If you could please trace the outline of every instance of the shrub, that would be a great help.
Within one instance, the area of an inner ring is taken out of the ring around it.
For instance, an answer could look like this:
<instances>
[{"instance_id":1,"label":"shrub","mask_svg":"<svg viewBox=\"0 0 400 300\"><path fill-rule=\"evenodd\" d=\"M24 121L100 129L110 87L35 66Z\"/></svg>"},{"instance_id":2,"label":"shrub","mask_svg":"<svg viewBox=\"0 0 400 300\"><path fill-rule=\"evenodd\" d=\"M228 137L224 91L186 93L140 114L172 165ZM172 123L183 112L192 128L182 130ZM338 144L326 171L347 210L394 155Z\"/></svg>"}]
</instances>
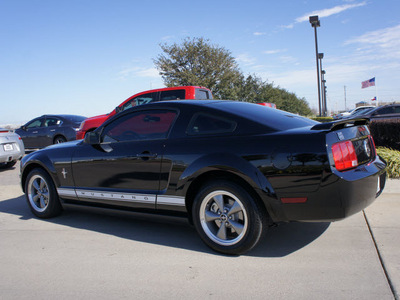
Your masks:
<instances>
[{"instance_id":1,"label":"shrub","mask_svg":"<svg viewBox=\"0 0 400 300\"><path fill-rule=\"evenodd\" d=\"M324 123L327 122L331 122L335 120L331 117L312 117L311 119L316 121Z\"/></svg>"},{"instance_id":2,"label":"shrub","mask_svg":"<svg viewBox=\"0 0 400 300\"><path fill-rule=\"evenodd\" d=\"M382 157L387 163L387 167L386 171L389 178L400 178L400 151L395 150L383 147L377 147L377 151L378 155Z\"/></svg>"}]
</instances>

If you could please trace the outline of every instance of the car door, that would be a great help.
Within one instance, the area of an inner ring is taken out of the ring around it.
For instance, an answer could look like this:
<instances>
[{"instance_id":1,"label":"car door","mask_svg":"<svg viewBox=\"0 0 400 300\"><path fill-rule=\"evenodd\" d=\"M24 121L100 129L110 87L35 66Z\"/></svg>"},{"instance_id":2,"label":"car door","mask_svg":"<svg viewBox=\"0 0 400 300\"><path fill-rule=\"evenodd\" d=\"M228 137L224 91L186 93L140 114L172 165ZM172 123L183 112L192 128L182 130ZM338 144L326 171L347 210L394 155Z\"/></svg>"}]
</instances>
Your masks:
<instances>
[{"instance_id":1,"label":"car door","mask_svg":"<svg viewBox=\"0 0 400 300\"><path fill-rule=\"evenodd\" d=\"M145 104L156 101L158 101L158 96L159 96L157 92L149 92L151 93L147 93L139 95L131 99L124 104L122 106L120 111L124 111L132 107L140 105Z\"/></svg>"},{"instance_id":2,"label":"car door","mask_svg":"<svg viewBox=\"0 0 400 300\"><path fill-rule=\"evenodd\" d=\"M43 133L44 129L44 122L45 118L44 117L41 117L34 119L25 125L20 135L23 140L26 149L27 148L42 148L43 146L43 142L40 137Z\"/></svg>"},{"instance_id":3,"label":"car door","mask_svg":"<svg viewBox=\"0 0 400 300\"><path fill-rule=\"evenodd\" d=\"M43 145L47 146L53 144L53 140L54 136L58 133L59 127L62 123L61 119L54 117L46 117L44 124L44 127L43 134L40 138L42 139Z\"/></svg>"},{"instance_id":4,"label":"car door","mask_svg":"<svg viewBox=\"0 0 400 300\"><path fill-rule=\"evenodd\" d=\"M72 168L77 196L82 200L89 200L108 204L134 207L155 209L156 196L160 188L160 171L165 140L178 112L167 110L146 110L125 114L114 120L101 129L100 144L93 145L82 143L73 156L72 161Z\"/></svg>"}]
</instances>

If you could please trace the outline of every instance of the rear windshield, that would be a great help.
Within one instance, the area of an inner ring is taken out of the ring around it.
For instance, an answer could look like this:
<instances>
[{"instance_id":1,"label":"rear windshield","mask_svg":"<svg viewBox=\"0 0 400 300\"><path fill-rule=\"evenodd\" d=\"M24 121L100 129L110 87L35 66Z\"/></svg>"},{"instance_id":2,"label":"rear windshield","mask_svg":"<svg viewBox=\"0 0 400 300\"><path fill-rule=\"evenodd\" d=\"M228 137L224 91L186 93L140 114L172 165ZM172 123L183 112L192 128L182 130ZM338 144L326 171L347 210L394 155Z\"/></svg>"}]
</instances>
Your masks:
<instances>
[{"instance_id":1,"label":"rear windshield","mask_svg":"<svg viewBox=\"0 0 400 300\"><path fill-rule=\"evenodd\" d=\"M186 99L185 89L179 89L177 90L172 90L162 91L160 97L160 101L171 100L175 100Z\"/></svg>"},{"instance_id":2,"label":"rear windshield","mask_svg":"<svg viewBox=\"0 0 400 300\"><path fill-rule=\"evenodd\" d=\"M319 123L319 122L297 115L284 111L277 109L275 109L260 105L246 102L227 102L226 105L223 101L218 103L218 108L227 112L230 112L246 118L266 126L274 130L280 131L283 130L287 130L301 127L312 126Z\"/></svg>"},{"instance_id":3,"label":"rear windshield","mask_svg":"<svg viewBox=\"0 0 400 300\"><path fill-rule=\"evenodd\" d=\"M73 122L81 122L85 120L87 118L83 116L78 116L72 115L70 116L62 116L66 119Z\"/></svg>"},{"instance_id":4,"label":"rear windshield","mask_svg":"<svg viewBox=\"0 0 400 300\"><path fill-rule=\"evenodd\" d=\"M195 99L200 100L205 100L212 99L212 95L211 94L208 90L200 89L196 89L195 92Z\"/></svg>"}]
</instances>

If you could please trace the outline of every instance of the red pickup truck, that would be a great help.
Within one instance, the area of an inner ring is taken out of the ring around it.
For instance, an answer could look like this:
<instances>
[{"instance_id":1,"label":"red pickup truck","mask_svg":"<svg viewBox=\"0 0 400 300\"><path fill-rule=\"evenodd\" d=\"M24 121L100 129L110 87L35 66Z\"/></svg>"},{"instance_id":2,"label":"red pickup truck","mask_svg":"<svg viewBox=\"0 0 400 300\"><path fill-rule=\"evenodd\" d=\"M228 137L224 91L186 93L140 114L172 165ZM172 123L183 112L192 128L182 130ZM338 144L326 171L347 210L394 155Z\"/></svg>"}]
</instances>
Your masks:
<instances>
[{"instance_id":1,"label":"red pickup truck","mask_svg":"<svg viewBox=\"0 0 400 300\"><path fill-rule=\"evenodd\" d=\"M124 101L108 114L91 117L82 122L80 127L76 135L76 139L83 139L86 133L94 130L98 127L105 121L119 112L123 111L131 107L157 101L175 100L184 99L195 99L200 100L213 99L211 91L205 87L195 86L181 86L177 87L173 87L150 90L135 94Z\"/></svg>"}]
</instances>

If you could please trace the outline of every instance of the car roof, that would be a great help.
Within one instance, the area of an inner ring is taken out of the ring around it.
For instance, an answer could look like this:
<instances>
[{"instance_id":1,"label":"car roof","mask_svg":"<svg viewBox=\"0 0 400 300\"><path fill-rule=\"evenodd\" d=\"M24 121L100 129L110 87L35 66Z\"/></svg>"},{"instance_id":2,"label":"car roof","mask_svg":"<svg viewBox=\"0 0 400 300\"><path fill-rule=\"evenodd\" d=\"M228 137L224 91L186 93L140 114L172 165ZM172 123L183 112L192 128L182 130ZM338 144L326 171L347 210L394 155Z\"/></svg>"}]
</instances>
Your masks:
<instances>
[{"instance_id":1,"label":"car roof","mask_svg":"<svg viewBox=\"0 0 400 300\"><path fill-rule=\"evenodd\" d=\"M169 101L164 101L154 102L133 107L124 111L123 114L135 111L157 108L163 109L168 108L177 108L190 107L195 110L201 111L201 108L210 108L215 111L221 111L221 113L234 115L240 118L263 125L275 130L284 130L301 127L312 126L319 123L310 119L284 111L244 101L220 100L171 100Z\"/></svg>"},{"instance_id":2,"label":"car roof","mask_svg":"<svg viewBox=\"0 0 400 300\"><path fill-rule=\"evenodd\" d=\"M373 108L369 110L367 110L361 113L359 116L367 116L375 112L376 111L387 107L400 106L400 104L396 103L398 104L389 104L376 107Z\"/></svg>"},{"instance_id":3,"label":"car roof","mask_svg":"<svg viewBox=\"0 0 400 300\"><path fill-rule=\"evenodd\" d=\"M87 117L79 115L65 114L46 114L39 117L49 118L47 117L55 117L67 119L74 118L87 118Z\"/></svg>"},{"instance_id":4,"label":"car roof","mask_svg":"<svg viewBox=\"0 0 400 300\"><path fill-rule=\"evenodd\" d=\"M183 89L188 89L192 88L205 89L210 90L206 87L200 86L177 86L173 87L167 87L154 89L148 90L143 91L136 93L130 97L128 99L135 95L148 93L155 92L159 92L172 90Z\"/></svg>"}]
</instances>

